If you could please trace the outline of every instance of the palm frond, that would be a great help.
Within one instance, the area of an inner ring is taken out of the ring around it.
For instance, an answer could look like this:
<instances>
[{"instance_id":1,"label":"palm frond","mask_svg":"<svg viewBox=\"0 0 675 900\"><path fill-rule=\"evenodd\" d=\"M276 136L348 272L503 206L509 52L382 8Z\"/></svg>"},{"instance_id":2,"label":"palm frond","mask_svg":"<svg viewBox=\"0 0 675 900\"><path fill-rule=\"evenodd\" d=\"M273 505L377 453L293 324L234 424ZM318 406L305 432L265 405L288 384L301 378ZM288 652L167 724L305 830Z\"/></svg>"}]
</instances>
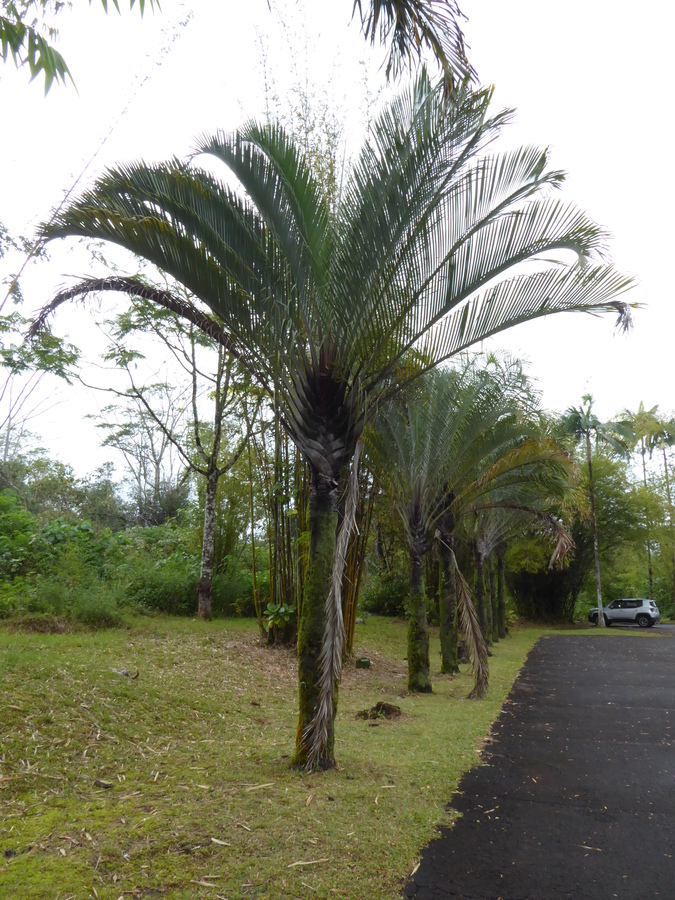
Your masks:
<instances>
[{"instance_id":1,"label":"palm frond","mask_svg":"<svg viewBox=\"0 0 675 900\"><path fill-rule=\"evenodd\" d=\"M451 95L456 84L477 77L467 58L460 22L463 16L455 0L354 0L353 15L358 10L365 38L374 44L377 39L382 43L390 42L386 71L387 78L396 77L404 66L412 67L413 62L420 59L423 46L428 47L434 53L443 71L447 94Z\"/></svg>"},{"instance_id":2,"label":"palm frond","mask_svg":"<svg viewBox=\"0 0 675 900\"><path fill-rule=\"evenodd\" d=\"M483 699L487 694L489 678L488 650L485 642L471 597L471 593L468 585L462 574L453 551L448 547L456 581L456 595L458 603L460 627L469 652L469 656L474 677L474 686L467 698L471 699Z\"/></svg>"}]
</instances>

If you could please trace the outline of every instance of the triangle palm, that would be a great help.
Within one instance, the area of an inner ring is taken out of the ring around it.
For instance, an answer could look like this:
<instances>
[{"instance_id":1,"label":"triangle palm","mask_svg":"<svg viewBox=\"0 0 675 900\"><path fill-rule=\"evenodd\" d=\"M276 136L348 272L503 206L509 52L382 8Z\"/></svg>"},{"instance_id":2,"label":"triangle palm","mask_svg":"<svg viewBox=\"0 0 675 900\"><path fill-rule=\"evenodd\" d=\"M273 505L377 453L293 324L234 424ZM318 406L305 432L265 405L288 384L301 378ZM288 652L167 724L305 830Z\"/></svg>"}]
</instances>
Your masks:
<instances>
[{"instance_id":1,"label":"triangle palm","mask_svg":"<svg viewBox=\"0 0 675 900\"><path fill-rule=\"evenodd\" d=\"M161 165L129 164L107 172L87 193L64 209L43 229L43 237L82 236L112 241L145 258L186 287L196 300L189 305L171 293L130 278L88 279L59 294L42 313L36 327L64 300L105 289L146 297L181 313L227 347L273 396L277 413L311 468L311 569L299 627L300 718L295 755L296 762L332 766L334 703L319 690L319 673L337 521L335 494L339 472L351 459L363 427L381 403L422 370L490 335L529 319L564 310L615 311L627 322L628 307L615 298L631 284L600 259L605 235L582 213L550 195L562 174L547 170L547 153L530 148L498 154L484 151L509 116L489 114L490 91L459 90L450 106L424 73L381 113L334 209L325 200L306 160L281 127L250 124L235 134L200 139L197 151L223 162L242 188L236 191L203 170L175 159ZM550 255L563 250L575 251L575 261L557 261ZM522 262L536 258L534 270L522 271ZM340 628L325 639L341 641ZM416 366L405 363L416 350Z\"/></svg>"}]
</instances>

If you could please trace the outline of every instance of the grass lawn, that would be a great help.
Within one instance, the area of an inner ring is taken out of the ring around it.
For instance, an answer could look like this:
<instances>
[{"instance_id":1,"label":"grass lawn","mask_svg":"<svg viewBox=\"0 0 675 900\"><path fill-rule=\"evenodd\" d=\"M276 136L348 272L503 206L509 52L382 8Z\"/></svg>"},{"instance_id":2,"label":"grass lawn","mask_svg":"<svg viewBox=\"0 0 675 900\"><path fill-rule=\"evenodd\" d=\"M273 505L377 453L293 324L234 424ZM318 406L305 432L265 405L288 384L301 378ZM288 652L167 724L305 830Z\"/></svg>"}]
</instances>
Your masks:
<instances>
[{"instance_id":1,"label":"grass lawn","mask_svg":"<svg viewBox=\"0 0 675 900\"><path fill-rule=\"evenodd\" d=\"M289 769L296 723L296 662L293 651L260 647L253 621L244 620L198 622L174 619L137 619L130 629L56 635L0 632L0 897L44 900L143 898L395 898L437 825L450 821L446 806L463 772L477 763L480 747L540 629L519 629L494 647L488 700L464 700L472 685L471 675L440 676L438 635L432 638L433 695L406 695L406 624L373 617L357 629L355 654L372 658L371 670L347 665L341 687L336 732L337 770L310 774ZM379 699L398 705L403 712L399 719L370 722L355 718L358 711L372 707ZM113 669L140 673L133 681Z\"/></svg>"}]
</instances>

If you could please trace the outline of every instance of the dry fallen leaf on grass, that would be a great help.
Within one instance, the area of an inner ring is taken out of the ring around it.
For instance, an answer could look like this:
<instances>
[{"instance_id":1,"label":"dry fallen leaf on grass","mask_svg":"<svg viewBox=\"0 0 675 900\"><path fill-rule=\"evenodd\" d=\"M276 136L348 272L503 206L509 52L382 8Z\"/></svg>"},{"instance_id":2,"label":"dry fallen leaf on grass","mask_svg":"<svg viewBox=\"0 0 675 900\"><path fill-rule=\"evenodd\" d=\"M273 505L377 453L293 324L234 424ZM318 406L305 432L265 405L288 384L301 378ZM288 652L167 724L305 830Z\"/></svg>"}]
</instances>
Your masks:
<instances>
[{"instance_id":1,"label":"dry fallen leaf on grass","mask_svg":"<svg viewBox=\"0 0 675 900\"><path fill-rule=\"evenodd\" d=\"M312 801L313 797L313 794L310 794L307 798L305 804L306 807L308 807Z\"/></svg>"},{"instance_id":2,"label":"dry fallen leaf on grass","mask_svg":"<svg viewBox=\"0 0 675 900\"><path fill-rule=\"evenodd\" d=\"M232 845L228 842L224 841L214 837L211 838L212 843L223 846L230 846Z\"/></svg>"},{"instance_id":3,"label":"dry fallen leaf on grass","mask_svg":"<svg viewBox=\"0 0 675 900\"><path fill-rule=\"evenodd\" d=\"M330 858L321 858L321 859L305 861L297 861L288 865L287 868L300 867L308 866L328 862Z\"/></svg>"}]
</instances>

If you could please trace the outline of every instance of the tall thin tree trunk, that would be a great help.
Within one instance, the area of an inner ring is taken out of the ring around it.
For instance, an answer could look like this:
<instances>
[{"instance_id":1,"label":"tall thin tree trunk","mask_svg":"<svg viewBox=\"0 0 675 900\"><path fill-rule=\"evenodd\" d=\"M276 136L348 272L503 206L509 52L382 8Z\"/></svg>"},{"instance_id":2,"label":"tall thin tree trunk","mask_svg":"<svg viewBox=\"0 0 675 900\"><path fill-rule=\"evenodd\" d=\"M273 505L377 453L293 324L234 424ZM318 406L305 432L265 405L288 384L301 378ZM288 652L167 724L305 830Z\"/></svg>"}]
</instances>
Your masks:
<instances>
[{"instance_id":1,"label":"tall thin tree trunk","mask_svg":"<svg viewBox=\"0 0 675 900\"><path fill-rule=\"evenodd\" d=\"M651 547L651 525L648 507L646 513L647 548L648 564L649 599L653 602L653 573ZM641 439L641 450L643 474L643 481L645 489L645 500L646 498L647 485L646 464L645 457L646 449L643 437Z\"/></svg>"},{"instance_id":2,"label":"tall thin tree trunk","mask_svg":"<svg viewBox=\"0 0 675 900\"><path fill-rule=\"evenodd\" d=\"M262 611L257 589L256 547L255 540L255 512L254 501L253 472L251 452L251 440L249 440L247 448L248 456L249 480L250 494L249 492L250 512L251 538L252 568L252 585L254 609L256 614L261 637L265 637L265 630L262 619Z\"/></svg>"},{"instance_id":3,"label":"tall thin tree trunk","mask_svg":"<svg viewBox=\"0 0 675 900\"><path fill-rule=\"evenodd\" d=\"M410 611L407 646L408 664L408 691L427 693L432 691L429 675L430 664L429 659L429 638L423 577L422 553L418 545L410 549Z\"/></svg>"},{"instance_id":4,"label":"tall thin tree trunk","mask_svg":"<svg viewBox=\"0 0 675 900\"><path fill-rule=\"evenodd\" d=\"M668 503L669 509L669 520L671 537L672 551L672 559L673 573L671 593L671 600L675 609L675 525L673 515L673 509L668 468L668 464L665 445L662 449L664 461L664 469Z\"/></svg>"},{"instance_id":5,"label":"tall thin tree trunk","mask_svg":"<svg viewBox=\"0 0 675 900\"><path fill-rule=\"evenodd\" d=\"M598 627L605 627L605 622L602 601L600 571L599 548L595 500L595 495L593 479L590 434L587 430L586 437L587 461L589 477L589 492L591 504L594 550L594 554L596 585L598 608L598 616L597 623Z\"/></svg>"},{"instance_id":6,"label":"tall thin tree trunk","mask_svg":"<svg viewBox=\"0 0 675 900\"><path fill-rule=\"evenodd\" d=\"M298 631L299 716L296 737L296 746L293 762L295 766L305 766L307 762L308 748L305 741L305 731L316 715L320 696L320 673L319 658L322 646L326 617L325 607L332 577L338 517L336 498L336 483L330 482L314 471L310 475L309 523L310 533L310 558ZM336 686L332 720L329 724L326 745L317 762L321 768L330 768L335 765L334 752L334 720L337 707L337 690Z\"/></svg>"},{"instance_id":7,"label":"tall thin tree trunk","mask_svg":"<svg viewBox=\"0 0 675 900\"><path fill-rule=\"evenodd\" d=\"M217 470L213 469L207 476L205 496L204 521L199 586L198 587L198 615L199 619L210 618L212 603L212 586L215 540L216 510L216 503L218 480Z\"/></svg>"},{"instance_id":8,"label":"tall thin tree trunk","mask_svg":"<svg viewBox=\"0 0 675 900\"><path fill-rule=\"evenodd\" d=\"M351 656L353 652L356 619L361 585L366 559L368 542L371 526L376 490L372 480L368 479L366 490L362 491L354 529L351 535L343 588L343 614L345 626L345 656ZM370 490L366 491L369 483Z\"/></svg>"}]
</instances>

